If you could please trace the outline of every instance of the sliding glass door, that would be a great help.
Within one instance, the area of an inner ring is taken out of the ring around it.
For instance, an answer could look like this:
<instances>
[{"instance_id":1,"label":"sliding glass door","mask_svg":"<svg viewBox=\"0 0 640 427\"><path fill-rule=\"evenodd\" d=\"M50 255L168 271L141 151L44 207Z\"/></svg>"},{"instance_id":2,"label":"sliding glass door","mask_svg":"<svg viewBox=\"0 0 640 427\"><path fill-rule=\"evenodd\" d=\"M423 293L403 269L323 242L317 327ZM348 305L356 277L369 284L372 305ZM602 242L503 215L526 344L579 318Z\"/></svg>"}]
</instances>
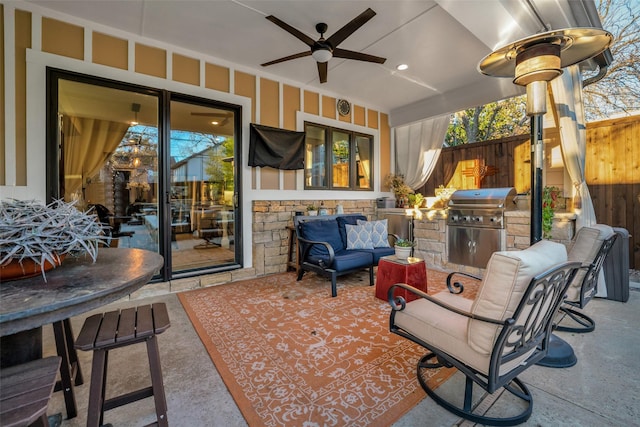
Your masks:
<instances>
[{"instance_id":1,"label":"sliding glass door","mask_svg":"<svg viewBox=\"0 0 640 427\"><path fill-rule=\"evenodd\" d=\"M237 207L239 182L235 170L239 128L239 107L173 93L57 71L49 70L49 123L47 185L50 197L76 201L78 209L95 209L113 247L141 248L161 253L165 258L165 266L161 274L163 280L198 273L240 267L241 251L235 237L240 235Z\"/></svg>"},{"instance_id":2,"label":"sliding glass door","mask_svg":"<svg viewBox=\"0 0 640 427\"><path fill-rule=\"evenodd\" d=\"M172 100L170 106L171 127L170 136L171 177L170 184L171 206L171 247L173 272L234 263L236 259L235 228L236 223L235 146L235 112L186 101Z\"/></svg>"}]
</instances>

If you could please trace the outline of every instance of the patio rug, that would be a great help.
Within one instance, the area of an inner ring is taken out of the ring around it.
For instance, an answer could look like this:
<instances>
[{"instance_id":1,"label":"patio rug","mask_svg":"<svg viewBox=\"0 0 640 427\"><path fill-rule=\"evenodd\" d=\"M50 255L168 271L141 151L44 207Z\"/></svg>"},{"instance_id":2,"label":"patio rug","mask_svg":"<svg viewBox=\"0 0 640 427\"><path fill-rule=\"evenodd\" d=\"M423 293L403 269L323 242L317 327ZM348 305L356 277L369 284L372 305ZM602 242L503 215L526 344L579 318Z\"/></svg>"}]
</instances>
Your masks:
<instances>
[{"instance_id":1,"label":"patio rug","mask_svg":"<svg viewBox=\"0 0 640 427\"><path fill-rule=\"evenodd\" d=\"M284 273L180 293L179 298L215 365L246 420L250 426L388 426L426 397L416 378L416 364L426 350L389 332L389 304L374 297L375 287L368 286L368 273L340 277L337 298L330 298L330 283L325 279L309 273L298 283L295 273ZM444 289L445 273L428 270L429 294ZM434 370L429 382L434 386L442 383L455 373L455 368ZM472 298L476 291L467 287L465 294Z\"/></svg>"}]
</instances>

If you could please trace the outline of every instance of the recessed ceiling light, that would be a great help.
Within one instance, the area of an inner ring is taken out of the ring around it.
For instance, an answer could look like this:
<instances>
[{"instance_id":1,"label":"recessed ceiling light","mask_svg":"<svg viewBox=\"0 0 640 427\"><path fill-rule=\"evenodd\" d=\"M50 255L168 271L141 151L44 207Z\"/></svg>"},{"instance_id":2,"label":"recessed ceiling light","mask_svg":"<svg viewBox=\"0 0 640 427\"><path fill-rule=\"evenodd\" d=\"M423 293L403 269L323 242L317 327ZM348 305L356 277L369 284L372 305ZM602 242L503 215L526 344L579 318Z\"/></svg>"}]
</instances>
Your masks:
<instances>
[{"instance_id":1,"label":"recessed ceiling light","mask_svg":"<svg viewBox=\"0 0 640 427\"><path fill-rule=\"evenodd\" d=\"M212 121L211 124L213 125L217 125L220 123L217 121Z\"/></svg>"},{"instance_id":2,"label":"recessed ceiling light","mask_svg":"<svg viewBox=\"0 0 640 427\"><path fill-rule=\"evenodd\" d=\"M410 67L406 64L401 64L397 65L396 69L399 71L403 71L408 69Z\"/></svg>"}]
</instances>

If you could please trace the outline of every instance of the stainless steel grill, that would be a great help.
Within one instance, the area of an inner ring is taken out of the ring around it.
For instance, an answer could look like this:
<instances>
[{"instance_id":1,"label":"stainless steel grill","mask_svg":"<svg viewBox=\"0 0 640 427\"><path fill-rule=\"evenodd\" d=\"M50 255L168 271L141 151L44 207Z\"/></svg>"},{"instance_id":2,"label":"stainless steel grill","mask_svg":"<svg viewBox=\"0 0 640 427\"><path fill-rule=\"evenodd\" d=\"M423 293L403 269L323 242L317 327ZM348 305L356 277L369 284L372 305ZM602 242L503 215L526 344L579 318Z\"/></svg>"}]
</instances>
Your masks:
<instances>
[{"instance_id":1,"label":"stainless steel grill","mask_svg":"<svg viewBox=\"0 0 640 427\"><path fill-rule=\"evenodd\" d=\"M472 190L459 190L453 193L448 204L448 260L453 263L484 268L493 252L506 249L506 234L504 214L506 210L515 209L515 202L516 190L510 186L509 188L492 188Z\"/></svg>"}]
</instances>

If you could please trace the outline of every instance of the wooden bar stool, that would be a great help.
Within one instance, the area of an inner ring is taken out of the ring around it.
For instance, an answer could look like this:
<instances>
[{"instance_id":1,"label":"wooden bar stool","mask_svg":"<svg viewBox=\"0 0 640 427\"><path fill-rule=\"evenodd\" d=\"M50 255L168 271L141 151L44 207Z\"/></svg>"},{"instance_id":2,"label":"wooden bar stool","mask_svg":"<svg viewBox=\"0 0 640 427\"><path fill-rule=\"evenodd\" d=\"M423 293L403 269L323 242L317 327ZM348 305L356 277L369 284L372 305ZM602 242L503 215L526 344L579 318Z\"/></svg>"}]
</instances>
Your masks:
<instances>
[{"instance_id":1,"label":"wooden bar stool","mask_svg":"<svg viewBox=\"0 0 640 427\"><path fill-rule=\"evenodd\" d=\"M45 412L56 381L56 377L60 364L61 358L53 356L29 362L0 370L0 425L7 427L37 426L41 427L50 426Z\"/></svg>"},{"instance_id":2,"label":"wooden bar stool","mask_svg":"<svg viewBox=\"0 0 640 427\"><path fill-rule=\"evenodd\" d=\"M87 421L87 427L97 427L103 424L104 411L112 409L149 397L154 396L157 418L156 425L168 427L167 416L167 408L165 396L156 335L165 331L170 325L165 303L152 304L90 316L86 319L74 346L78 349L86 351L94 350L93 357ZM110 350L146 341L151 377L151 386L117 396L109 399L105 399L108 354Z\"/></svg>"}]
</instances>

